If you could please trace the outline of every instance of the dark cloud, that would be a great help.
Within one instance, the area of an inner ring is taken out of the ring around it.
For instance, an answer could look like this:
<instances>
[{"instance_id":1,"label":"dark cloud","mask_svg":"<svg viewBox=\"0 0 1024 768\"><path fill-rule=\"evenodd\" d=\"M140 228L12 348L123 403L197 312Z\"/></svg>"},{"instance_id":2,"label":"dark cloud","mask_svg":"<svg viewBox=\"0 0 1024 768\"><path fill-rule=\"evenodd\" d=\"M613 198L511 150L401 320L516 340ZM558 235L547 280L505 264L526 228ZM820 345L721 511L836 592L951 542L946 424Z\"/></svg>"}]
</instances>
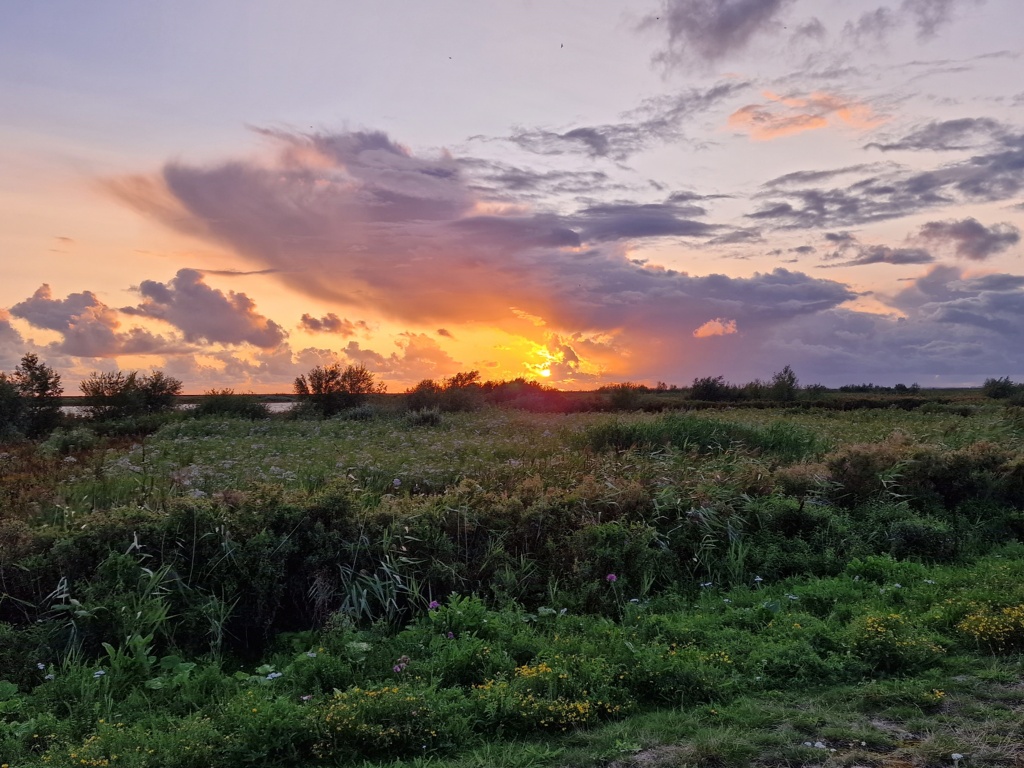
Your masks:
<instances>
[{"instance_id":1,"label":"dark cloud","mask_svg":"<svg viewBox=\"0 0 1024 768\"><path fill-rule=\"evenodd\" d=\"M993 202L1016 196L1024 187L1024 135L1005 135L990 151L928 171L914 171L902 168L855 181L843 187L823 188L808 187L780 190L777 185L767 186L759 196L769 200L748 217L783 228L846 227L905 216L939 206L961 203Z\"/></svg>"},{"instance_id":2,"label":"dark cloud","mask_svg":"<svg viewBox=\"0 0 1024 768\"><path fill-rule=\"evenodd\" d=\"M735 352L724 346L715 362L718 370L734 370L737 377L764 376L764 371L776 370L779 360L787 360L802 379L819 379L829 386L866 381L888 384L917 381L924 385L978 385L985 377L1024 374L1024 346L1019 343L1020 318L1024 309L1024 276L998 275L970 278L957 268L937 265L888 301L898 312L889 315L834 308L812 316L800 316L777 326L754 347L736 336L723 338L737 341ZM709 375L717 370L709 366Z\"/></svg>"},{"instance_id":3,"label":"dark cloud","mask_svg":"<svg viewBox=\"0 0 1024 768\"><path fill-rule=\"evenodd\" d=\"M918 40L927 40L935 36L938 29L952 21L956 6L970 3L975 5L980 4L985 0L904 0L897 6L880 6L873 10L861 14L856 21L847 23L843 33L859 44L884 42L891 32L909 22L916 27Z\"/></svg>"},{"instance_id":4,"label":"dark cloud","mask_svg":"<svg viewBox=\"0 0 1024 768\"><path fill-rule=\"evenodd\" d=\"M816 252L816 247L808 245L798 246L799 247L790 248L789 251L795 253L802 255L807 255L812 254Z\"/></svg>"},{"instance_id":5,"label":"dark cloud","mask_svg":"<svg viewBox=\"0 0 1024 768\"><path fill-rule=\"evenodd\" d=\"M569 218L569 222L580 229L585 240L598 242L657 237L706 237L721 229L686 217L705 215L705 210L699 206L682 204L635 204L620 203L596 205L583 209Z\"/></svg>"},{"instance_id":6,"label":"dark cloud","mask_svg":"<svg viewBox=\"0 0 1024 768\"><path fill-rule=\"evenodd\" d=\"M837 177L851 174L867 172L876 172L881 170L885 167L875 164L860 164L837 169L792 172L772 179L764 183L762 187L769 188L791 185L816 183L833 179Z\"/></svg>"},{"instance_id":7,"label":"dark cloud","mask_svg":"<svg viewBox=\"0 0 1024 768\"><path fill-rule=\"evenodd\" d=\"M782 269L738 279L722 275L694 276L632 260L629 246L636 239L666 237L756 239L756 231L731 231L699 221L702 196L688 191L658 203L595 203L560 214L533 212L521 205L504 208L486 204L458 159L422 160L390 140L376 139L357 152L360 142L293 136L280 138L280 155L270 163L238 162L205 168L170 164L160 178L114 187L129 203L171 226L227 245L258 268L277 269L276 279L303 293L349 307L362 307L417 327L447 327L464 321L490 325L541 343L552 333L574 338L570 345L579 362L563 350L558 372L579 381L597 371L624 371L624 360L693 359L721 339L695 338L691 332L713 318L726 318L744 331L726 336L754 345L777 325L834 308L856 296L846 285ZM252 340L254 310L234 295L212 295L196 272L186 273L169 284L146 283L144 304L134 312L171 319L193 337ZM444 335L411 334L398 339L399 350L388 354L351 342L341 351L344 361L362 362L385 378L448 376L458 364L437 342ZM214 327L187 326L184 300L194 290L229 315ZM361 155L343 162L320 150L321 146L342 147ZM381 210L392 189L402 190L393 209Z\"/></svg>"},{"instance_id":8,"label":"dark cloud","mask_svg":"<svg viewBox=\"0 0 1024 768\"><path fill-rule=\"evenodd\" d=\"M139 306L122 308L123 313L163 320L180 329L187 341L233 344L248 343L258 347L268 348L279 345L287 335L281 326L257 312L253 301L245 294L232 291L226 293L206 285L200 272L182 268L168 284L150 280L143 281L138 289L144 300Z\"/></svg>"},{"instance_id":9,"label":"dark cloud","mask_svg":"<svg viewBox=\"0 0 1024 768\"><path fill-rule=\"evenodd\" d=\"M952 20L953 11L959 0L903 0L901 9L910 16L917 28L918 38L923 39L928 39L935 36L939 28ZM979 4L985 0L972 0L973 4Z\"/></svg>"},{"instance_id":10,"label":"dark cloud","mask_svg":"<svg viewBox=\"0 0 1024 768\"><path fill-rule=\"evenodd\" d=\"M540 171L491 160L476 158L460 158L458 162L473 178L468 184L470 189L484 193L487 198L496 200L549 198L553 196L584 193L593 194L596 190L613 188L609 175L601 171L578 171L550 170Z\"/></svg>"},{"instance_id":11,"label":"dark cloud","mask_svg":"<svg viewBox=\"0 0 1024 768\"><path fill-rule=\"evenodd\" d=\"M252 270L246 271L231 269L221 270L205 269L194 270L199 272L203 275L226 276L226 277L271 274L277 271L272 269Z\"/></svg>"},{"instance_id":12,"label":"dark cloud","mask_svg":"<svg viewBox=\"0 0 1024 768\"><path fill-rule=\"evenodd\" d=\"M192 351L189 346L137 327L123 331L116 310L106 305L90 291L71 294L64 299L54 299L49 285L44 284L30 298L11 307L11 314L27 321L34 326L60 332L64 338L51 346L52 350L78 357L110 357L129 354L172 354Z\"/></svg>"},{"instance_id":13,"label":"dark cloud","mask_svg":"<svg viewBox=\"0 0 1024 768\"><path fill-rule=\"evenodd\" d=\"M301 316L300 327L308 331L316 333L330 333L347 337L355 335L358 331L368 331L369 327L365 321L352 321L340 318L334 313L329 313L322 317L318 318L306 313Z\"/></svg>"},{"instance_id":14,"label":"dark cloud","mask_svg":"<svg viewBox=\"0 0 1024 768\"><path fill-rule=\"evenodd\" d=\"M844 28L844 34L852 39L856 44L875 43L883 41L893 29L899 25L901 20L899 16L888 7L881 6L873 10L861 14L855 22L848 22Z\"/></svg>"},{"instance_id":15,"label":"dark cloud","mask_svg":"<svg viewBox=\"0 0 1024 768\"><path fill-rule=\"evenodd\" d=\"M10 322L10 315L6 310L0 309L0 371L9 371L13 369L26 351L26 344L18 331Z\"/></svg>"},{"instance_id":16,"label":"dark cloud","mask_svg":"<svg viewBox=\"0 0 1024 768\"><path fill-rule=\"evenodd\" d=\"M441 336L454 339L454 335L448 330L444 328L440 328L435 332Z\"/></svg>"},{"instance_id":17,"label":"dark cloud","mask_svg":"<svg viewBox=\"0 0 1024 768\"><path fill-rule=\"evenodd\" d=\"M849 255L851 249L856 255L841 262L822 266L836 267L841 266L857 266L873 264L910 265L933 263L935 259L928 251L918 248L893 248L883 245L856 245L848 249L844 249L834 254L829 258L836 258Z\"/></svg>"},{"instance_id":18,"label":"dark cloud","mask_svg":"<svg viewBox=\"0 0 1024 768\"><path fill-rule=\"evenodd\" d=\"M979 140L987 142L1004 135L1004 128L998 121L988 118L963 118L930 123L893 142L885 143L874 142L867 144L864 148L875 148L884 152L897 150L934 151L966 150L977 146Z\"/></svg>"},{"instance_id":19,"label":"dark cloud","mask_svg":"<svg viewBox=\"0 0 1024 768\"><path fill-rule=\"evenodd\" d=\"M779 28L777 18L785 7L791 4L792 0L664 0L659 14L646 18L647 26L663 26L668 34L668 49L658 56L661 61L672 62L694 58L712 62L745 49L754 37L766 31Z\"/></svg>"},{"instance_id":20,"label":"dark cloud","mask_svg":"<svg viewBox=\"0 0 1024 768\"><path fill-rule=\"evenodd\" d=\"M508 139L526 151L544 155L580 154L593 158L609 158L621 161L642 150L654 142L678 139L681 135L682 127L688 119L749 88L750 82L730 80L708 88L691 88L675 94L647 99L637 108L625 114L622 122L593 126L582 126L563 131L544 129L516 129Z\"/></svg>"},{"instance_id":21,"label":"dark cloud","mask_svg":"<svg viewBox=\"0 0 1024 768\"><path fill-rule=\"evenodd\" d=\"M958 221L954 220L929 222L922 226L918 237L933 244L951 246L957 257L980 261L1007 250L1020 242L1020 230L1014 225L1007 223L997 224L991 227L986 227L972 217Z\"/></svg>"}]
</instances>

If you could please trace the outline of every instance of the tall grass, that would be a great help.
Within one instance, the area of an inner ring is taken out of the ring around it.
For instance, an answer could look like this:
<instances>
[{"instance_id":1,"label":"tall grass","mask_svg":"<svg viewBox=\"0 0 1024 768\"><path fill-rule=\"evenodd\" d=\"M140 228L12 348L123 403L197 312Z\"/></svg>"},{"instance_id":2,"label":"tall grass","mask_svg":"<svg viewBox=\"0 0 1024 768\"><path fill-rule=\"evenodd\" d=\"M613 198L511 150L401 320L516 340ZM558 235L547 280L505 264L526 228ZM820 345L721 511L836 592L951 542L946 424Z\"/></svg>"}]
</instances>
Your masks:
<instances>
[{"instance_id":1,"label":"tall grass","mask_svg":"<svg viewBox=\"0 0 1024 768\"><path fill-rule=\"evenodd\" d=\"M825 447L823 441L809 430L779 420L764 427L752 426L688 415L674 414L652 419L605 422L588 427L581 437L581 442L591 449L600 451L611 450L622 451L632 448L651 449L670 447L681 451L702 454L718 454L732 451L756 454L769 454L785 461L797 461L820 453Z\"/></svg>"}]
</instances>

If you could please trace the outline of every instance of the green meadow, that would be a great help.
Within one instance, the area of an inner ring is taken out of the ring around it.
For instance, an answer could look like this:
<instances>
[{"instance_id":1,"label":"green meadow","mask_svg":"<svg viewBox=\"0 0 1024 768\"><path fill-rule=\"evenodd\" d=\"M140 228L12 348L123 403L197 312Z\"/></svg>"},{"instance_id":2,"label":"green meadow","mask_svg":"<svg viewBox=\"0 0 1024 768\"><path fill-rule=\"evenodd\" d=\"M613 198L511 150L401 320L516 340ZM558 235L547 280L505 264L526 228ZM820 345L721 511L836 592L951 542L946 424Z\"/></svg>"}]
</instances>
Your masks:
<instances>
[{"instance_id":1,"label":"green meadow","mask_svg":"<svg viewBox=\"0 0 1024 768\"><path fill-rule=\"evenodd\" d=\"M466 411L406 410L398 398L379 396L327 419L214 408L164 415L129 430L73 418L48 436L0 445L0 761L6 768L46 766L509 766L1015 766L1024 762L1024 410L963 392L840 408L798 400L761 407L692 407L681 395L613 392L598 396L627 410L523 409L489 405Z\"/></svg>"}]
</instances>

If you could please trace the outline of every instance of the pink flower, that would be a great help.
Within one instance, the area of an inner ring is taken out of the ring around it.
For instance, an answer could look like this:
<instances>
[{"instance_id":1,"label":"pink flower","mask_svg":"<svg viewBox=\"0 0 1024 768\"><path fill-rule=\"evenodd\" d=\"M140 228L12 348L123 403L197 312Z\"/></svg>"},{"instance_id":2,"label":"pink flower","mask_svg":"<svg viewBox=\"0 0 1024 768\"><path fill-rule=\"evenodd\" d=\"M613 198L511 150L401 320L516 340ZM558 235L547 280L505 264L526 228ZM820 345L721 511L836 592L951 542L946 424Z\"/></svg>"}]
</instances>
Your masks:
<instances>
[{"instance_id":1,"label":"pink flower","mask_svg":"<svg viewBox=\"0 0 1024 768\"><path fill-rule=\"evenodd\" d=\"M613 573L609 573L605 578L609 583L613 583L617 581L617 576Z\"/></svg>"}]
</instances>

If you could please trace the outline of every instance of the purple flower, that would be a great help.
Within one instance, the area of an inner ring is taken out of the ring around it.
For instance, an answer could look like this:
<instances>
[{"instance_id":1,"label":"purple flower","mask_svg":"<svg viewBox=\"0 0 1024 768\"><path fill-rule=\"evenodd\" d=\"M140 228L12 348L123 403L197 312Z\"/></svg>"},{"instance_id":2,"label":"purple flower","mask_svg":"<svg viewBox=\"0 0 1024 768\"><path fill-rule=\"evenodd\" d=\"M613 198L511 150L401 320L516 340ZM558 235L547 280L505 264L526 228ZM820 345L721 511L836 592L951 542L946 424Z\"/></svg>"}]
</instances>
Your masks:
<instances>
[{"instance_id":1,"label":"purple flower","mask_svg":"<svg viewBox=\"0 0 1024 768\"><path fill-rule=\"evenodd\" d=\"M431 600L428 606L429 611L430 610L434 610L439 608L440 607L440 603L435 600Z\"/></svg>"},{"instance_id":2,"label":"purple flower","mask_svg":"<svg viewBox=\"0 0 1024 768\"><path fill-rule=\"evenodd\" d=\"M450 631L447 634L447 638L450 639L454 639L455 637L454 633Z\"/></svg>"},{"instance_id":3,"label":"purple flower","mask_svg":"<svg viewBox=\"0 0 1024 768\"><path fill-rule=\"evenodd\" d=\"M605 578L609 583L613 583L617 581L617 575L614 573L608 573Z\"/></svg>"},{"instance_id":4,"label":"purple flower","mask_svg":"<svg viewBox=\"0 0 1024 768\"><path fill-rule=\"evenodd\" d=\"M394 673L399 673L403 672L406 667L406 664L402 663L400 664L396 664L393 668Z\"/></svg>"}]
</instances>

